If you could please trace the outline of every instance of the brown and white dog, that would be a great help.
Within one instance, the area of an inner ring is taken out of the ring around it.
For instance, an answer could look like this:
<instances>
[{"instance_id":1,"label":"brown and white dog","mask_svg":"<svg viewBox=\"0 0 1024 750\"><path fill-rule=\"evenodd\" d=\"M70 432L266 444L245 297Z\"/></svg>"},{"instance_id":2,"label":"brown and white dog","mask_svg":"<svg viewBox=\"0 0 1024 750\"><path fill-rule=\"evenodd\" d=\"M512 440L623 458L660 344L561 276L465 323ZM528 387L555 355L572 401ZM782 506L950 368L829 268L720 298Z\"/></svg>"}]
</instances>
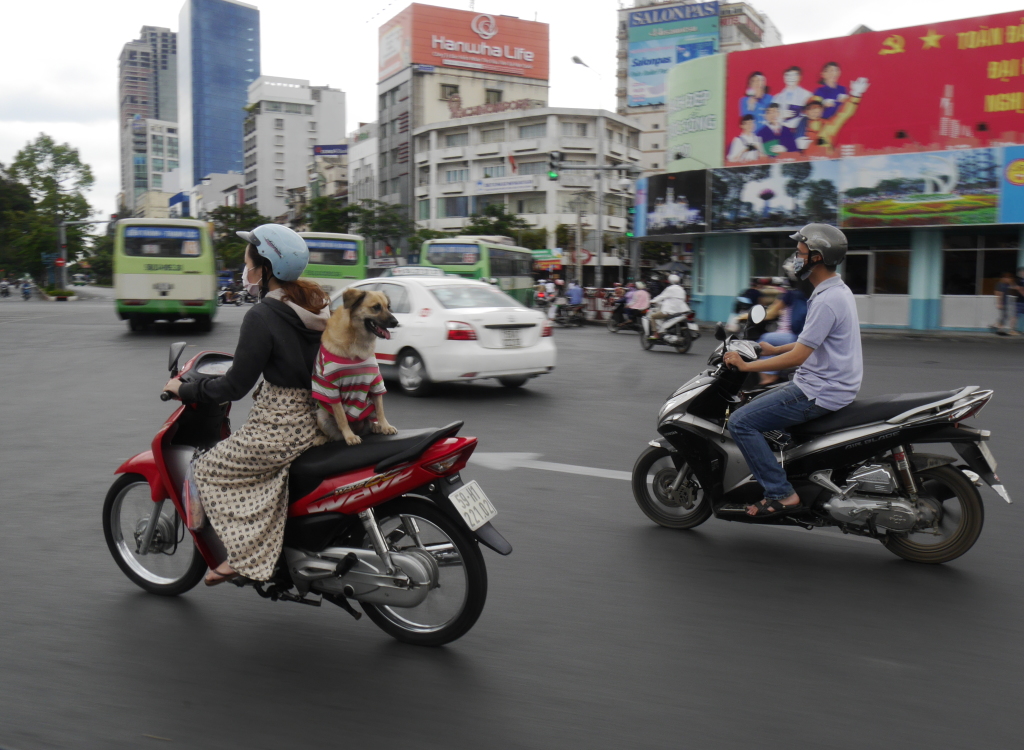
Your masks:
<instances>
[{"instance_id":1,"label":"brown and white dog","mask_svg":"<svg viewBox=\"0 0 1024 750\"><path fill-rule=\"evenodd\" d=\"M349 288L342 294L342 305L336 309L328 321L322 337L313 377L313 397L318 401L317 416L318 427L332 440L345 440L349 446L363 442L360 435L369 433L396 434L398 430L386 421L383 406L384 388L375 357L376 338L390 339L389 329L398 327L398 320L390 313L388 297L382 292Z\"/></svg>"}]
</instances>

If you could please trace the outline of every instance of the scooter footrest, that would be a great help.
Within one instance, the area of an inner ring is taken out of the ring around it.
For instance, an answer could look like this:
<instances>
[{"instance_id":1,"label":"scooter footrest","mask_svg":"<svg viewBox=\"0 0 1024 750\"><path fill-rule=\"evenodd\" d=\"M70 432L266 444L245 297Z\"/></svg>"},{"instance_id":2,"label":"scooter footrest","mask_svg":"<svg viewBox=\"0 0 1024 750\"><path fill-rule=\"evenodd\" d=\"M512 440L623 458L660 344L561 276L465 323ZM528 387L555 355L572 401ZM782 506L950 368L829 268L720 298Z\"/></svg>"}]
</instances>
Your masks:
<instances>
[{"instance_id":1,"label":"scooter footrest","mask_svg":"<svg viewBox=\"0 0 1024 750\"><path fill-rule=\"evenodd\" d=\"M719 508L719 513L747 513L747 506L740 504L728 504L730 505L725 505Z\"/></svg>"}]
</instances>

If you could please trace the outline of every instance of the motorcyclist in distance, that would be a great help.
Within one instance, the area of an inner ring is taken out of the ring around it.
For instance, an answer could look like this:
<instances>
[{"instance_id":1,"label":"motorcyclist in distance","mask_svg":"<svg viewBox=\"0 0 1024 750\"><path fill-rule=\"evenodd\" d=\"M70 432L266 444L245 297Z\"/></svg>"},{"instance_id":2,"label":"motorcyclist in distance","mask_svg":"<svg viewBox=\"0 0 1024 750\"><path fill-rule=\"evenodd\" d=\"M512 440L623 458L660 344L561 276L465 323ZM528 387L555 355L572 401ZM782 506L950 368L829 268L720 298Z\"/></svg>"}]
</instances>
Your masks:
<instances>
[{"instance_id":1,"label":"motorcyclist in distance","mask_svg":"<svg viewBox=\"0 0 1024 750\"><path fill-rule=\"evenodd\" d=\"M761 343L761 350L768 358L747 362L735 351L725 352L724 363L745 372L767 372L798 368L793 381L768 391L735 411L729 419L728 429L741 451L754 477L764 490L764 500L747 508L748 516L767 516L799 507L801 502L762 433L789 428L840 409L853 401L860 389L863 372L860 331L855 298L836 270L846 256L848 245L845 235L835 227L823 224L809 224L791 237L799 243L792 267L801 280L808 280L814 285L804 326L796 342L782 346Z\"/></svg>"},{"instance_id":2,"label":"motorcyclist in distance","mask_svg":"<svg viewBox=\"0 0 1024 750\"><path fill-rule=\"evenodd\" d=\"M649 316L652 322L658 323L656 330L652 330L650 338L658 338L661 333L661 321L675 316L689 310L685 289L680 284L681 279L677 274L671 274L668 278L668 285L658 296L651 300L652 305L656 303L660 305L659 310Z\"/></svg>"},{"instance_id":3,"label":"motorcyclist in distance","mask_svg":"<svg viewBox=\"0 0 1024 750\"><path fill-rule=\"evenodd\" d=\"M627 305L627 313L634 323L650 306L650 296L645 283L641 281L635 282L635 290L630 301Z\"/></svg>"}]
</instances>

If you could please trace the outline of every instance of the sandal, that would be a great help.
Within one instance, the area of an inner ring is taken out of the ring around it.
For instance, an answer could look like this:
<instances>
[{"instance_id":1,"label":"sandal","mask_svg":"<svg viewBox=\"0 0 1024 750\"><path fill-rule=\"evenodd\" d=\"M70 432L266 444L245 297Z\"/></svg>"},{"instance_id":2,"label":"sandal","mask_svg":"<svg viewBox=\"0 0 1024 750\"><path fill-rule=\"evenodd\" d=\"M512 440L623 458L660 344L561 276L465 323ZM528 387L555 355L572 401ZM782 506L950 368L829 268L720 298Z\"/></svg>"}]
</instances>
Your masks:
<instances>
[{"instance_id":1,"label":"sandal","mask_svg":"<svg viewBox=\"0 0 1024 750\"><path fill-rule=\"evenodd\" d=\"M788 511L795 511L801 509L801 504L789 505L785 505L779 500L770 500L765 499L749 507L755 508L756 512L748 515L753 518L778 515Z\"/></svg>"},{"instance_id":2,"label":"sandal","mask_svg":"<svg viewBox=\"0 0 1024 750\"><path fill-rule=\"evenodd\" d=\"M209 575L204 578L204 582L206 586L215 586L228 581L238 578L241 574L236 571L224 574L218 573L214 570L210 572L215 576L212 579Z\"/></svg>"}]
</instances>

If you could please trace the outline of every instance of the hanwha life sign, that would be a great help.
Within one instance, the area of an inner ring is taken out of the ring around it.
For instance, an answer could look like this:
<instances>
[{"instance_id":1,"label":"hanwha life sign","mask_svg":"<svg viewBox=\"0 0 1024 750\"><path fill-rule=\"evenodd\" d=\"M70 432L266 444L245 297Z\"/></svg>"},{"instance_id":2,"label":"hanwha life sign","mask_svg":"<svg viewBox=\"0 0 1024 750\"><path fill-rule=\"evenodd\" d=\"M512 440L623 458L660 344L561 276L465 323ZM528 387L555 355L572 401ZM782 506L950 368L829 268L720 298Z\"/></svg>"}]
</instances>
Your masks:
<instances>
[{"instance_id":1,"label":"hanwha life sign","mask_svg":"<svg viewBox=\"0 0 1024 750\"><path fill-rule=\"evenodd\" d=\"M414 3L379 28L380 50L379 80L384 80L410 64L424 65L473 70L547 80L549 73L549 30L547 24L508 17L442 8Z\"/></svg>"}]
</instances>

